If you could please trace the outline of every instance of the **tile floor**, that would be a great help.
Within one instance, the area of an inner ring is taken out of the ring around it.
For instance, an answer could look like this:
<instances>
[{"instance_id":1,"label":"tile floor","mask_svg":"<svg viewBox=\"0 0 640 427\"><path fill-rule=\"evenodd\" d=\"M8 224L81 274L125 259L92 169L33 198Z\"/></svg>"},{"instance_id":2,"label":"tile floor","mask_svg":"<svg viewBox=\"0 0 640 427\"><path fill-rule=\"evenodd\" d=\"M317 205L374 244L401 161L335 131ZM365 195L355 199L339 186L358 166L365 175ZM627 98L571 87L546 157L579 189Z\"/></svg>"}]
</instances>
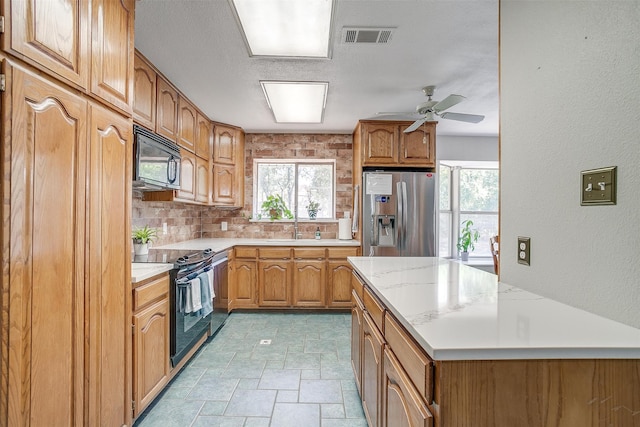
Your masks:
<instances>
[{"instance_id":1,"label":"tile floor","mask_svg":"<svg viewBox=\"0 0 640 427\"><path fill-rule=\"evenodd\" d=\"M135 427L163 426L288 427L367 427L350 363L350 335L351 317L349 313L261 313L232 313L226 324L214 338L209 340L137 421ZM261 344L261 340L271 340L271 344Z\"/></svg>"}]
</instances>

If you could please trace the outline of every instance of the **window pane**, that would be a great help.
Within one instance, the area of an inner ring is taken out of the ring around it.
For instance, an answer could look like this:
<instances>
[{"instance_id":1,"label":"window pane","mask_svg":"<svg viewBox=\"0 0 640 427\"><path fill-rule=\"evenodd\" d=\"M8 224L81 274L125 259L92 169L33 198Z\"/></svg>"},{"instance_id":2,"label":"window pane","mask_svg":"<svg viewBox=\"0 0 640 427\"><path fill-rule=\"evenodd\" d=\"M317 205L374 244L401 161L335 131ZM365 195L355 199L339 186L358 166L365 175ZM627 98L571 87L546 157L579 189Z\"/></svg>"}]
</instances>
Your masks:
<instances>
[{"instance_id":1,"label":"window pane","mask_svg":"<svg viewBox=\"0 0 640 427\"><path fill-rule=\"evenodd\" d=\"M439 199L440 210L451 210L451 168L448 166L440 164L440 168L439 179L440 184Z\"/></svg>"},{"instance_id":2,"label":"window pane","mask_svg":"<svg viewBox=\"0 0 640 427\"><path fill-rule=\"evenodd\" d=\"M334 218L333 181L333 164L298 164L298 218L312 218L314 207L316 212L316 218Z\"/></svg>"},{"instance_id":3,"label":"window pane","mask_svg":"<svg viewBox=\"0 0 640 427\"><path fill-rule=\"evenodd\" d=\"M268 213L262 212L261 204L266 200L269 195L280 195L284 201L289 210L293 209L295 178L295 170L293 164L267 164L259 163L256 165L258 181L255 197L254 214L256 218L262 215L262 217L268 217Z\"/></svg>"},{"instance_id":4,"label":"window pane","mask_svg":"<svg viewBox=\"0 0 640 427\"><path fill-rule=\"evenodd\" d=\"M498 211L498 179L499 175L498 170L460 169L460 211Z\"/></svg>"},{"instance_id":5,"label":"window pane","mask_svg":"<svg viewBox=\"0 0 640 427\"><path fill-rule=\"evenodd\" d=\"M451 242L450 240L451 232L452 214L449 212L440 212L439 219L440 217L439 226L439 252L438 256L443 257L449 257L451 254Z\"/></svg>"},{"instance_id":6,"label":"window pane","mask_svg":"<svg viewBox=\"0 0 640 427\"><path fill-rule=\"evenodd\" d=\"M498 214L460 214L460 221L471 220L473 223L472 229L477 229L480 235L478 240L475 244L475 250L468 255L471 257L491 257L491 250L489 240L491 236L497 235L498 225Z\"/></svg>"}]
</instances>

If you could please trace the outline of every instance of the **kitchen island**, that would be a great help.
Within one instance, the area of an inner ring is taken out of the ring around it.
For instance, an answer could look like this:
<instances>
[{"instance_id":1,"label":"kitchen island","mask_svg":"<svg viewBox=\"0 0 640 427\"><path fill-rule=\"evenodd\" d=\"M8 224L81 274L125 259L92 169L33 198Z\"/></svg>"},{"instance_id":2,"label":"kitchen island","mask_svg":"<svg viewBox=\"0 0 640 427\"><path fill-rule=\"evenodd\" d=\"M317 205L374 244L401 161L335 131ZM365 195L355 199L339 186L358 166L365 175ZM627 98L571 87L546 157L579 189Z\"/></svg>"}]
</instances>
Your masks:
<instances>
[{"instance_id":1,"label":"kitchen island","mask_svg":"<svg viewBox=\"0 0 640 427\"><path fill-rule=\"evenodd\" d=\"M449 260L434 258L348 257L354 269L352 360L365 412L371 426L411 425L464 426L571 426L595 425L640 426L640 330L557 302L497 281L496 276Z\"/></svg>"}]
</instances>

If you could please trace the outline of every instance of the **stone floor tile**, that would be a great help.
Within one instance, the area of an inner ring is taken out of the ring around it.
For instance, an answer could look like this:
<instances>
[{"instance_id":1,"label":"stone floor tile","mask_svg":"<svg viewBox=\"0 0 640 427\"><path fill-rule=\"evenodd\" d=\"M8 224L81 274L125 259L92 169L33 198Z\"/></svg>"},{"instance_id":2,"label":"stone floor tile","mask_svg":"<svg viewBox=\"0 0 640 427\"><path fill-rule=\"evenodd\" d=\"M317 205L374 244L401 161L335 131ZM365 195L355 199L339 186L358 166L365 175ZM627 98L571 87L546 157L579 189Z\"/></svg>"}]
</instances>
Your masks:
<instances>
[{"instance_id":1,"label":"stone floor tile","mask_svg":"<svg viewBox=\"0 0 640 427\"><path fill-rule=\"evenodd\" d=\"M285 359L285 369L321 369L320 360L320 354L316 354L296 353L288 353Z\"/></svg>"},{"instance_id":2,"label":"stone floor tile","mask_svg":"<svg viewBox=\"0 0 640 427\"><path fill-rule=\"evenodd\" d=\"M285 369L279 370L269 369L265 369L258 385L258 389L275 389L298 390L300 383L300 370L292 369Z\"/></svg>"},{"instance_id":3,"label":"stone floor tile","mask_svg":"<svg viewBox=\"0 0 640 427\"><path fill-rule=\"evenodd\" d=\"M270 418L262 417L247 417L245 422L244 427L269 427L271 419Z\"/></svg>"},{"instance_id":4,"label":"stone floor tile","mask_svg":"<svg viewBox=\"0 0 640 427\"><path fill-rule=\"evenodd\" d=\"M294 403L298 402L298 394L299 394L298 390L278 390L278 393L276 398L276 402L289 403Z\"/></svg>"},{"instance_id":5,"label":"stone floor tile","mask_svg":"<svg viewBox=\"0 0 640 427\"><path fill-rule=\"evenodd\" d=\"M345 418L345 412L343 404L339 403L340 404L321 404L321 418Z\"/></svg>"},{"instance_id":6,"label":"stone floor tile","mask_svg":"<svg viewBox=\"0 0 640 427\"><path fill-rule=\"evenodd\" d=\"M191 426L192 427L243 427L245 424L245 417L234 417L212 416L198 416Z\"/></svg>"},{"instance_id":7,"label":"stone floor tile","mask_svg":"<svg viewBox=\"0 0 640 427\"><path fill-rule=\"evenodd\" d=\"M228 401L220 401L206 400L201 410L199 415L210 416L223 415L225 409L228 404Z\"/></svg>"},{"instance_id":8,"label":"stone floor tile","mask_svg":"<svg viewBox=\"0 0 640 427\"><path fill-rule=\"evenodd\" d=\"M225 416L251 416L262 417L271 416L275 402L276 390L236 390L231 399L225 411Z\"/></svg>"},{"instance_id":9,"label":"stone floor tile","mask_svg":"<svg viewBox=\"0 0 640 427\"><path fill-rule=\"evenodd\" d=\"M336 380L301 380L300 387L299 401L303 403L343 403L343 398L340 381Z\"/></svg>"},{"instance_id":10,"label":"stone floor tile","mask_svg":"<svg viewBox=\"0 0 640 427\"><path fill-rule=\"evenodd\" d=\"M271 421L271 427L320 427L320 410L319 405L315 404L276 403Z\"/></svg>"}]
</instances>

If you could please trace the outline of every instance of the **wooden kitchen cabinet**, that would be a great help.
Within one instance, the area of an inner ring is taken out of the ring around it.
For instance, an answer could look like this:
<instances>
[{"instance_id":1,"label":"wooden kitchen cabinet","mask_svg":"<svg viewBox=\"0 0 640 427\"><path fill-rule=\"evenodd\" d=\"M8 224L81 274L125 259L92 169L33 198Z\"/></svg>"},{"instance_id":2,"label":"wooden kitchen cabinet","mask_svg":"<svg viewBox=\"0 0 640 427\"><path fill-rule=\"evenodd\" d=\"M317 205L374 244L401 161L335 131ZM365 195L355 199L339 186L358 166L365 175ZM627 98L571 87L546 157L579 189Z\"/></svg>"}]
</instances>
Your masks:
<instances>
[{"instance_id":1,"label":"wooden kitchen cabinet","mask_svg":"<svg viewBox=\"0 0 640 427\"><path fill-rule=\"evenodd\" d=\"M176 195L176 199L193 202L195 200L197 176L196 175L196 155L187 151L181 150L180 186L180 190L177 190Z\"/></svg>"},{"instance_id":2,"label":"wooden kitchen cabinet","mask_svg":"<svg viewBox=\"0 0 640 427\"><path fill-rule=\"evenodd\" d=\"M2 95L4 132L2 138L2 164L6 166L3 193L7 205L3 240L2 263L6 266L1 293L7 296L2 322L12 326L2 337L2 354L6 355L0 394L7 397L1 405L8 425L123 425L131 422L131 297L128 285L130 270L131 157L132 153L131 120L56 83L23 69L12 60L2 58L8 88ZM42 2L37 6L57 8L57 4ZM68 13L75 13L75 6L71 6Z\"/></svg>"},{"instance_id":3,"label":"wooden kitchen cabinet","mask_svg":"<svg viewBox=\"0 0 640 427\"><path fill-rule=\"evenodd\" d=\"M126 112L131 110L132 93L134 0L113 1L107 0L62 0L54 2L49 0L8 0L4 2L5 33L9 35L3 38L3 49L59 80L95 95L114 106Z\"/></svg>"},{"instance_id":4,"label":"wooden kitchen cabinet","mask_svg":"<svg viewBox=\"0 0 640 427\"><path fill-rule=\"evenodd\" d=\"M133 319L134 338L133 343L133 387L134 417L138 417L162 390L169 381L171 373L169 339L170 341L169 288L169 275L165 275L138 286L133 291L134 306Z\"/></svg>"},{"instance_id":5,"label":"wooden kitchen cabinet","mask_svg":"<svg viewBox=\"0 0 640 427\"><path fill-rule=\"evenodd\" d=\"M199 157L195 157L196 162L195 185L195 200L204 204L209 204L211 199L210 186L211 171L210 173L210 163L208 159L204 159Z\"/></svg>"},{"instance_id":6,"label":"wooden kitchen cabinet","mask_svg":"<svg viewBox=\"0 0 640 427\"><path fill-rule=\"evenodd\" d=\"M405 134L404 129L411 125L411 121L360 121L354 132L354 172L361 173L361 167L376 166L401 167L405 166L420 167L435 167L435 134L437 122L427 122L414 132Z\"/></svg>"},{"instance_id":7,"label":"wooden kitchen cabinet","mask_svg":"<svg viewBox=\"0 0 640 427\"><path fill-rule=\"evenodd\" d=\"M134 79L133 114L133 118L135 122L151 130L155 130L156 116L156 98L157 94L156 83L157 75L154 69L140 53L136 51L134 59Z\"/></svg>"},{"instance_id":8,"label":"wooden kitchen cabinet","mask_svg":"<svg viewBox=\"0 0 640 427\"><path fill-rule=\"evenodd\" d=\"M402 367L394 356L393 352L388 349L384 349L382 387L381 415L382 417L380 427L433 427L433 417L425 403L422 400L410 381L405 374Z\"/></svg>"},{"instance_id":9,"label":"wooden kitchen cabinet","mask_svg":"<svg viewBox=\"0 0 640 427\"><path fill-rule=\"evenodd\" d=\"M294 257L293 278L292 282L293 288L293 307L325 307L325 291L326 285L325 270L325 248L294 248Z\"/></svg>"},{"instance_id":10,"label":"wooden kitchen cabinet","mask_svg":"<svg viewBox=\"0 0 640 427\"><path fill-rule=\"evenodd\" d=\"M335 308L350 308L352 303L351 300L351 292L352 288L351 283L353 270L346 258L350 256L357 256L359 253L359 248L355 247L348 247L344 248L329 248L327 252L327 306Z\"/></svg>"},{"instance_id":11,"label":"wooden kitchen cabinet","mask_svg":"<svg viewBox=\"0 0 640 427\"><path fill-rule=\"evenodd\" d=\"M222 124L214 123L213 130L212 164L213 184L213 188L212 201L214 205L243 207L244 201L244 133L241 129Z\"/></svg>"},{"instance_id":12,"label":"wooden kitchen cabinet","mask_svg":"<svg viewBox=\"0 0 640 427\"><path fill-rule=\"evenodd\" d=\"M291 252L290 248L260 248L258 251L258 285L259 307L286 307L291 305L291 291L292 269Z\"/></svg>"},{"instance_id":13,"label":"wooden kitchen cabinet","mask_svg":"<svg viewBox=\"0 0 640 427\"><path fill-rule=\"evenodd\" d=\"M179 95L178 110L178 143L180 147L193 153L195 153L196 145L198 121L196 108L184 97Z\"/></svg>"},{"instance_id":14,"label":"wooden kitchen cabinet","mask_svg":"<svg viewBox=\"0 0 640 427\"><path fill-rule=\"evenodd\" d=\"M212 126L210 121L198 111L197 116L196 143L195 150L197 156L207 160L211 159L212 143Z\"/></svg>"},{"instance_id":15,"label":"wooden kitchen cabinet","mask_svg":"<svg viewBox=\"0 0 640 427\"><path fill-rule=\"evenodd\" d=\"M364 328L363 323L364 308L362 300L355 289L352 291L353 307L352 305L351 337L351 359L357 390L362 397L362 351L364 338L363 337Z\"/></svg>"},{"instance_id":16,"label":"wooden kitchen cabinet","mask_svg":"<svg viewBox=\"0 0 640 427\"><path fill-rule=\"evenodd\" d=\"M178 112L179 98L178 91L167 81L158 75L156 85L157 89L156 104L156 125L155 132L175 142L178 142Z\"/></svg>"},{"instance_id":17,"label":"wooden kitchen cabinet","mask_svg":"<svg viewBox=\"0 0 640 427\"><path fill-rule=\"evenodd\" d=\"M363 410L369 426L374 427L380 427L381 404L380 381L382 377L382 359L385 342L382 335L375 325L370 315L366 311L363 313L362 330L361 391L361 395Z\"/></svg>"},{"instance_id":18,"label":"wooden kitchen cabinet","mask_svg":"<svg viewBox=\"0 0 640 427\"><path fill-rule=\"evenodd\" d=\"M244 308L258 308L257 268L257 260L256 262L257 249L250 247L236 247L233 252L233 256L229 263L229 309Z\"/></svg>"}]
</instances>

